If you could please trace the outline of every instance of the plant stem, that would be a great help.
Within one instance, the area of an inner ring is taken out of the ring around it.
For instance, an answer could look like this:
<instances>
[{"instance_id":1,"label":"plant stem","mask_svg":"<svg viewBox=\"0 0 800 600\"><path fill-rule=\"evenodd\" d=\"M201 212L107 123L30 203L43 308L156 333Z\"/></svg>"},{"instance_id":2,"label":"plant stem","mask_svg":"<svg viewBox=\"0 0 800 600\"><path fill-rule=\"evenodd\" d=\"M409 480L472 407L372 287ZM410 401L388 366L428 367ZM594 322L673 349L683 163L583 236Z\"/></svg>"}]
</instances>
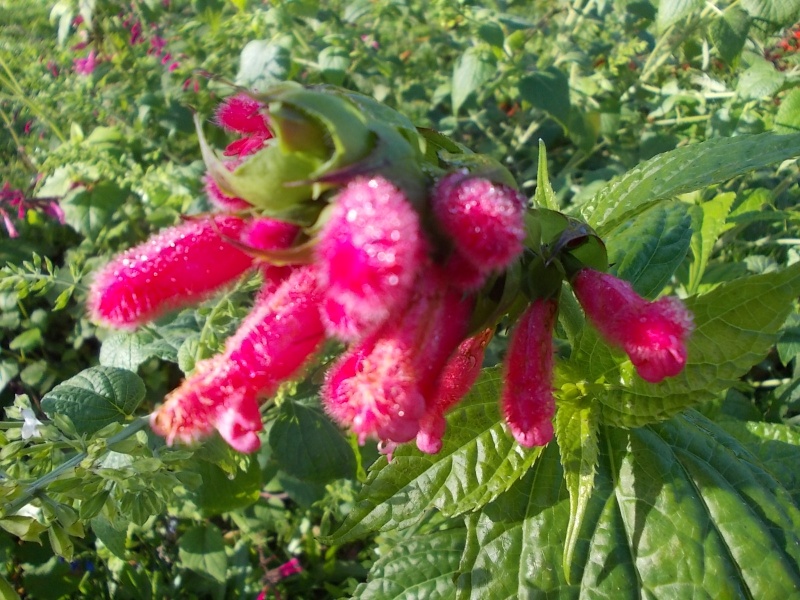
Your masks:
<instances>
[{"instance_id":1,"label":"plant stem","mask_svg":"<svg viewBox=\"0 0 800 600\"><path fill-rule=\"evenodd\" d=\"M88 453L84 451L77 454L57 467L52 471L28 485L21 495L3 507L3 516L12 515L28 504L48 485L56 480L64 473L77 466L88 457ZM106 450L101 456L107 453L109 447L132 436L149 425L149 416L142 416L133 421L121 431L107 439Z\"/></svg>"}]
</instances>

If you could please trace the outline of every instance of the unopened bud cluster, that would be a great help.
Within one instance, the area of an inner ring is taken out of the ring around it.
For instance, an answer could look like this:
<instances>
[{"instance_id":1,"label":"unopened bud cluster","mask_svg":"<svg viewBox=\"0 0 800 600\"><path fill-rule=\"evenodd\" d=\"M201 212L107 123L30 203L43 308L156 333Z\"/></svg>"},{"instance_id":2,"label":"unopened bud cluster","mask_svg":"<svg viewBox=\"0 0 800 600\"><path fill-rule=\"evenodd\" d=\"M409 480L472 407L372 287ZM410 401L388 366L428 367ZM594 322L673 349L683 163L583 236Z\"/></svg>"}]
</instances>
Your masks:
<instances>
[{"instance_id":1,"label":"unopened bud cluster","mask_svg":"<svg viewBox=\"0 0 800 600\"><path fill-rule=\"evenodd\" d=\"M285 83L263 96L236 95L221 105L215 123L239 135L219 159L204 147L207 164L206 192L219 211L189 219L115 258L96 275L88 305L93 319L116 328L134 328L168 311L199 302L249 272L260 270L264 283L252 310L220 354L197 364L196 369L151 417L152 428L172 441L191 442L216 431L235 449L249 453L260 447L261 405L283 382L298 375L329 338L347 346L327 370L319 397L332 419L358 436L380 440L386 451L413 439L422 452L439 452L445 431L445 414L466 395L480 373L485 349L497 329L507 322L510 303L498 304L497 297L523 298L527 306L511 329L501 406L513 437L524 446L545 445L553 436L553 334L557 318L559 285L547 285L533 294L509 283L508 268L523 269L542 252L531 246L526 220L528 204L502 167L482 161L449 161L454 148L440 137L426 137L376 101L339 90L302 88ZM681 371L692 318L678 300L644 301L625 282L586 267L565 272L588 316L610 343L626 351L644 380L656 381Z\"/></svg>"}]
</instances>

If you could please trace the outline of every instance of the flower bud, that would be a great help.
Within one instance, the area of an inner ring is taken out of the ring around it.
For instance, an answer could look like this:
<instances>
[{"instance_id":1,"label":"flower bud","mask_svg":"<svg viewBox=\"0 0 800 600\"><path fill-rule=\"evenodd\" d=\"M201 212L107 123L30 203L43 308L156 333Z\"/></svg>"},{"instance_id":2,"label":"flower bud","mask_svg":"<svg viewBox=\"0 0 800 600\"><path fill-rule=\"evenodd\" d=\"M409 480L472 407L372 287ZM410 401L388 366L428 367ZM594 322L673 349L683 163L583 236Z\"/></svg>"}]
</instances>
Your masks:
<instances>
[{"instance_id":1,"label":"flower bud","mask_svg":"<svg viewBox=\"0 0 800 600\"><path fill-rule=\"evenodd\" d=\"M323 313L329 333L344 340L354 340L362 338L408 302L412 288L425 257L425 243L417 214L401 192L385 179L377 177L370 179L356 179L343 190L336 200L328 221L320 234L316 249L320 271L320 284L324 291Z\"/></svg>"},{"instance_id":2,"label":"flower bud","mask_svg":"<svg viewBox=\"0 0 800 600\"><path fill-rule=\"evenodd\" d=\"M610 344L622 348L629 356L640 377L653 383L678 374L686 364L687 356L686 344L693 329L692 315L680 300L673 297L664 297L652 303L636 294L631 284L616 277L587 268L580 271L572 281L573 290L592 324Z\"/></svg>"},{"instance_id":3,"label":"flower bud","mask_svg":"<svg viewBox=\"0 0 800 600\"><path fill-rule=\"evenodd\" d=\"M89 311L92 319L110 327L131 328L149 321L167 311L202 300L224 285L233 281L253 266L253 258L244 251L225 241L225 237L237 239L247 224L244 220L233 217L206 217L167 229L144 243L119 255L99 271L90 290L88 302Z\"/></svg>"},{"instance_id":4,"label":"flower bud","mask_svg":"<svg viewBox=\"0 0 800 600\"><path fill-rule=\"evenodd\" d=\"M555 325L558 305L555 299L536 299L530 304L517 323L511 338L505 364L504 385L501 402L506 421L515 439L522 445L528 447L545 445L552 439L554 432L552 421L555 411L555 404L552 387L553 371L553 345L552 338Z\"/></svg>"},{"instance_id":5,"label":"flower bud","mask_svg":"<svg viewBox=\"0 0 800 600\"><path fill-rule=\"evenodd\" d=\"M524 212L527 203L524 197L513 188L459 171L447 175L436 184L432 196L432 207L434 215L459 252L482 273L506 268L522 251L525 237Z\"/></svg>"}]
</instances>

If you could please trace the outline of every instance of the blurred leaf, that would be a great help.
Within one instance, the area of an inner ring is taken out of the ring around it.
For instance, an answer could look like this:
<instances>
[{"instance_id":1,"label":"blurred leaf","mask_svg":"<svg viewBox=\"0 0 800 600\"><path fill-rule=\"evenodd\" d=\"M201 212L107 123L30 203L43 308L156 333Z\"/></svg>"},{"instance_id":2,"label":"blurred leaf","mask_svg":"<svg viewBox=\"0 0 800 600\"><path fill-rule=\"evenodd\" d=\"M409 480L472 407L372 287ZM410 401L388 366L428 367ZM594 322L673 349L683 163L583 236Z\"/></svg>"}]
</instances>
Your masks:
<instances>
[{"instance_id":1,"label":"blurred leaf","mask_svg":"<svg viewBox=\"0 0 800 600\"><path fill-rule=\"evenodd\" d=\"M448 414L448 431L444 437L442 450L436 455L423 454L408 444L398 447L390 464L382 457L371 468L367 482L357 498L355 506L332 537L337 544L358 538L368 532L410 526L419 521L428 509L435 507L446 516L457 515L480 508L507 489L529 469L539 455L540 448L529 450L519 446L501 422L498 406L501 390L501 368L485 369L467 398Z\"/></svg>"},{"instance_id":2,"label":"blurred leaf","mask_svg":"<svg viewBox=\"0 0 800 600\"><path fill-rule=\"evenodd\" d=\"M44 396L41 403L42 410L51 418L56 414L65 414L71 419L79 433L92 433L111 423L120 422L131 416L145 396L145 387L143 381L134 372L112 367L92 367L58 385Z\"/></svg>"},{"instance_id":3,"label":"blurred leaf","mask_svg":"<svg viewBox=\"0 0 800 600\"><path fill-rule=\"evenodd\" d=\"M241 53L239 70L235 80L236 84L253 91L263 91L270 86L287 78L291 64L291 58L289 50L282 43L265 40L252 40L246 44Z\"/></svg>"},{"instance_id":4,"label":"blurred leaf","mask_svg":"<svg viewBox=\"0 0 800 600\"><path fill-rule=\"evenodd\" d=\"M19 350L26 352L34 349L40 346L43 342L42 331L38 328L33 328L27 330L20 334L10 341L9 345L9 349L14 350Z\"/></svg>"},{"instance_id":5,"label":"blurred leaf","mask_svg":"<svg viewBox=\"0 0 800 600\"><path fill-rule=\"evenodd\" d=\"M111 553L123 560L127 560L126 545L127 535L125 530L120 530L114 527L111 522L101 515L91 520L91 528L95 535Z\"/></svg>"},{"instance_id":6,"label":"blurred leaf","mask_svg":"<svg viewBox=\"0 0 800 600\"><path fill-rule=\"evenodd\" d=\"M519 91L522 98L530 103L536 108L546 112L566 129L568 125L570 112L570 96L569 83L565 74L555 66L551 66L546 69L525 77L519 81Z\"/></svg>"},{"instance_id":7,"label":"blurred leaf","mask_svg":"<svg viewBox=\"0 0 800 600\"><path fill-rule=\"evenodd\" d=\"M622 176L609 182L590 200L580 207L583 218L603 236L607 235L617 227L630 220L648 205L659 200L699 189L703 189L715 183L723 182L737 175L800 155L800 134L786 135L765 133L756 135L714 139L680 148L657 156L635 167Z\"/></svg>"},{"instance_id":8,"label":"blurred leaf","mask_svg":"<svg viewBox=\"0 0 800 600\"><path fill-rule=\"evenodd\" d=\"M125 203L127 194L115 184L111 182L98 182L80 190L67 194L60 204L64 212L66 223L83 235L91 239L96 239L102 230L110 224L112 215Z\"/></svg>"},{"instance_id":9,"label":"blurred leaf","mask_svg":"<svg viewBox=\"0 0 800 600\"><path fill-rule=\"evenodd\" d=\"M116 333L103 340L100 351L100 364L104 366L121 368L134 372L138 370L139 366L151 358L159 357L161 353L153 344L155 337L146 330L133 333Z\"/></svg>"},{"instance_id":10,"label":"blurred leaf","mask_svg":"<svg viewBox=\"0 0 800 600\"><path fill-rule=\"evenodd\" d=\"M782 99L781 104L775 117L775 130L779 133L794 133L800 131L800 88L796 88L792 90Z\"/></svg>"},{"instance_id":11,"label":"blurred leaf","mask_svg":"<svg viewBox=\"0 0 800 600\"><path fill-rule=\"evenodd\" d=\"M496 62L491 54L478 47L470 47L456 61L452 77L451 94L453 115L457 115L461 107L468 97L492 79L495 74Z\"/></svg>"},{"instance_id":12,"label":"blurred leaf","mask_svg":"<svg viewBox=\"0 0 800 600\"><path fill-rule=\"evenodd\" d=\"M777 29L792 25L797 22L800 11L800 0L742 0L742 6L752 17L766 21L770 24L772 29Z\"/></svg>"},{"instance_id":13,"label":"blurred leaf","mask_svg":"<svg viewBox=\"0 0 800 600\"><path fill-rule=\"evenodd\" d=\"M691 218L689 214L689 208L685 203L675 201L658 203L638 215L635 219L623 224L605 239L609 252L609 263L613 265L612 272L619 277L632 283L636 291L643 296L652 298L656 296L670 279L687 254L692 236Z\"/></svg>"},{"instance_id":14,"label":"blurred leaf","mask_svg":"<svg viewBox=\"0 0 800 600\"><path fill-rule=\"evenodd\" d=\"M378 559L371 569L366 583L362 583L355 591L353 598L374 600L396 598L406 598L413 589L413 596L418 598L446 600L456 598L452 579L457 574L465 540L466 529L462 528L455 528L424 535L415 536L394 545L388 553Z\"/></svg>"},{"instance_id":15,"label":"blurred leaf","mask_svg":"<svg viewBox=\"0 0 800 600\"><path fill-rule=\"evenodd\" d=\"M666 28L682 18L699 9L703 6L702 0L660 0L658 3L658 10L656 18L657 26L661 32Z\"/></svg>"},{"instance_id":16,"label":"blurred leaf","mask_svg":"<svg viewBox=\"0 0 800 600\"><path fill-rule=\"evenodd\" d=\"M220 583L225 582L227 573L227 559L224 541L220 529L210 522L190 528L182 535L178 543L180 560L183 567L187 568L203 576L207 576Z\"/></svg>"},{"instance_id":17,"label":"blurred leaf","mask_svg":"<svg viewBox=\"0 0 800 600\"><path fill-rule=\"evenodd\" d=\"M277 416L270 429L269 442L272 449L272 455L282 470L299 479L319 483L327 483L336 479L355 477L355 458L352 448L340 431L328 418L317 410L296 402L288 400L282 403Z\"/></svg>"},{"instance_id":18,"label":"blurred leaf","mask_svg":"<svg viewBox=\"0 0 800 600\"><path fill-rule=\"evenodd\" d=\"M759 60L742 73L736 88L739 95L745 99L752 99L771 98L781 87L785 79L785 75L781 72L777 70L771 62L764 60Z\"/></svg>"},{"instance_id":19,"label":"blurred leaf","mask_svg":"<svg viewBox=\"0 0 800 600\"><path fill-rule=\"evenodd\" d=\"M723 13L714 17L709 27L709 35L721 57L729 65L733 64L740 54L745 44L751 23L748 13L737 6L732 6L725 9Z\"/></svg>"},{"instance_id":20,"label":"blurred leaf","mask_svg":"<svg viewBox=\"0 0 800 600\"><path fill-rule=\"evenodd\" d=\"M191 492L192 497L205 516L212 516L249 506L258 500L262 485L261 472L258 461L253 458L246 458L246 466L244 470L237 468L234 473L228 474L215 464L204 460L196 460L196 466L191 469L202 477L202 484L195 490Z\"/></svg>"}]
</instances>

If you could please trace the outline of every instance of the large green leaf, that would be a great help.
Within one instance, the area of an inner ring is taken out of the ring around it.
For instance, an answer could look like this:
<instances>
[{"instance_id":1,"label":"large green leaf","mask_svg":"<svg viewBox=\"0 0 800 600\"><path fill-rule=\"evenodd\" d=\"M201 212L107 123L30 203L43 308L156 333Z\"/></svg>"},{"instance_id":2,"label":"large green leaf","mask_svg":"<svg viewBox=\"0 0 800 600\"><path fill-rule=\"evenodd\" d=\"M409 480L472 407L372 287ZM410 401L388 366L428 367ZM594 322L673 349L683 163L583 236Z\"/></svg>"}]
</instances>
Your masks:
<instances>
[{"instance_id":1,"label":"large green leaf","mask_svg":"<svg viewBox=\"0 0 800 600\"><path fill-rule=\"evenodd\" d=\"M688 288L693 294L697 290L716 242L722 233L731 228L733 224L727 222L727 216L736 197L736 193L730 192L717 195L714 199L704 203L700 206L694 207L693 215L693 232L691 242L691 248L694 259L690 267L689 283Z\"/></svg>"},{"instance_id":2,"label":"large green leaf","mask_svg":"<svg viewBox=\"0 0 800 600\"><path fill-rule=\"evenodd\" d=\"M67 194L60 204L64 212L66 223L88 238L95 239L104 227L108 225L114 212L125 203L126 193L115 184L110 182L100 182Z\"/></svg>"},{"instance_id":3,"label":"large green leaf","mask_svg":"<svg viewBox=\"0 0 800 600\"><path fill-rule=\"evenodd\" d=\"M451 92L452 108L453 114L457 115L460 108L470 95L475 92L492 79L496 70L496 61L494 57L489 51L477 47L473 47L466 50L456 61L452 77Z\"/></svg>"},{"instance_id":4,"label":"large green leaf","mask_svg":"<svg viewBox=\"0 0 800 600\"><path fill-rule=\"evenodd\" d=\"M658 28L662 30L684 17L696 11L703 6L702 0L661 0L658 4L658 9L656 21Z\"/></svg>"},{"instance_id":5,"label":"large green leaf","mask_svg":"<svg viewBox=\"0 0 800 600\"><path fill-rule=\"evenodd\" d=\"M87 369L57 386L43 397L41 404L42 409L51 419L56 414L68 415L79 433L92 433L113 422L120 422L131 416L145 396L145 384L135 373L124 369L100 366Z\"/></svg>"},{"instance_id":6,"label":"large green leaf","mask_svg":"<svg viewBox=\"0 0 800 600\"><path fill-rule=\"evenodd\" d=\"M578 576L570 586L561 567L561 554L569 519L569 503L556 450L552 444L527 476L468 521L468 538L457 585L459 598L530 598L534 597L585 598L793 598L800 583L799 510L787 493L734 439L694 412L661 424L634 430L607 428L600 438L601 452L595 487L579 537L571 570Z\"/></svg>"},{"instance_id":7,"label":"large green leaf","mask_svg":"<svg viewBox=\"0 0 800 600\"><path fill-rule=\"evenodd\" d=\"M179 542L179 555L182 566L191 570L201 575L209 577L216 581L221 582L226 581L227 565L227 559L224 540L220 529L211 523L196 525L184 533Z\"/></svg>"},{"instance_id":8,"label":"large green leaf","mask_svg":"<svg viewBox=\"0 0 800 600\"><path fill-rule=\"evenodd\" d=\"M320 483L327 483L336 479L354 476L356 467L355 455L350 445L339 430L319 411L299 403L287 400L281 406L277 417L270 428L269 441L272 451L272 456L283 471L298 479Z\"/></svg>"},{"instance_id":9,"label":"large green leaf","mask_svg":"<svg viewBox=\"0 0 800 600\"><path fill-rule=\"evenodd\" d=\"M800 13L800 0L742 0L742 5L748 12L752 16L760 20L767 21L774 29L791 25L797 21Z\"/></svg>"},{"instance_id":10,"label":"large green leaf","mask_svg":"<svg viewBox=\"0 0 800 600\"><path fill-rule=\"evenodd\" d=\"M609 251L609 263L614 265L612 271L619 277L631 282L638 293L647 297L654 297L669 280L687 254L692 236L691 218L686 204L678 201L660 203L647 209L634 220L618 228L605 240Z\"/></svg>"},{"instance_id":11,"label":"large green leaf","mask_svg":"<svg viewBox=\"0 0 800 600\"><path fill-rule=\"evenodd\" d=\"M563 126L567 127L570 111L570 94L569 81L566 75L554 65L544 70L535 73L520 80L519 87L520 96L538 109L546 112Z\"/></svg>"},{"instance_id":12,"label":"large green leaf","mask_svg":"<svg viewBox=\"0 0 800 600\"><path fill-rule=\"evenodd\" d=\"M666 419L690 406L713 397L719 392L731 386L755 364L763 358L775 342L779 331L791 309L793 299L800 295L800 263L782 271L746 277L722 285L703 295L687 299L686 304L693 314L696 328L689 341L687 365L681 373L658 384L650 384L634 375L630 363L624 363L619 374L615 356L592 328L586 328L570 363L560 368L559 378L563 382L565 377L588 376L594 381L604 380L602 388L592 387L590 394L602 403L602 422L629 427Z\"/></svg>"},{"instance_id":13,"label":"large green leaf","mask_svg":"<svg viewBox=\"0 0 800 600\"><path fill-rule=\"evenodd\" d=\"M751 20L747 12L736 6L731 6L713 19L709 27L709 35L721 57L730 66L738 57L744 47L751 24Z\"/></svg>"},{"instance_id":14,"label":"large green leaf","mask_svg":"<svg viewBox=\"0 0 800 600\"><path fill-rule=\"evenodd\" d=\"M200 459L196 460L196 465L191 470L202 477L202 485L192 492L191 497L205 516L212 516L231 511L251 505L257 501L263 484L260 467L257 460L251 457L241 459L247 462L242 469L238 466L232 473L228 473L216 464Z\"/></svg>"},{"instance_id":15,"label":"large green leaf","mask_svg":"<svg viewBox=\"0 0 800 600\"><path fill-rule=\"evenodd\" d=\"M701 143L679 148L652 158L605 185L593 198L581 206L581 215L603 237L645 209L651 203L727 180L737 175L797 156L800 152L800 134L782 135L764 133L755 135L713 139Z\"/></svg>"},{"instance_id":16,"label":"large green leaf","mask_svg":"<svg viewBox=\"0 0 800 600\"><path fill-rule=\"evenodd\" d=\"M385 600L404 598L419 598L443 600L456 598L453 579L458 570L464 546L466 532L464 528L456 528L414 537L397 544L374 564L370 571L368 581L357 588L353 597L372 600Z\"/></svg>"},{"instance_id":17,"label":"large green leaf","mask_svg":"<svg viewBox=\"0 0 800 600\"><path fill-rule=\"evenodd\" d=\"M132 333L116 333L103 340L100 351L100 365L125 369L135 372L141 364L152 358L170 358L174 351L170 344L164 340L159 340L151 333L144 330Z\"/></svg>"},{"instance_id":18,"label":"large green leaf","mask_svg":"<svg viewBox=\"0 0 800 600\"><path fill-rule=\"evenodd\" d=\"M355 506L333 537L338 544L355 539L369 532L407 526L417 523L429 508L435 507L448 516L465 513L485 504L507 489L529 469L539 454L539 449L529 450L519 447L500 420L498 401L500 397L501 369L486 369L467 398L448 415L448 430L439 455L425 455L408 443L397 449L391 463L382 458L373 467Z\"/></svg>"}]
</instances>

